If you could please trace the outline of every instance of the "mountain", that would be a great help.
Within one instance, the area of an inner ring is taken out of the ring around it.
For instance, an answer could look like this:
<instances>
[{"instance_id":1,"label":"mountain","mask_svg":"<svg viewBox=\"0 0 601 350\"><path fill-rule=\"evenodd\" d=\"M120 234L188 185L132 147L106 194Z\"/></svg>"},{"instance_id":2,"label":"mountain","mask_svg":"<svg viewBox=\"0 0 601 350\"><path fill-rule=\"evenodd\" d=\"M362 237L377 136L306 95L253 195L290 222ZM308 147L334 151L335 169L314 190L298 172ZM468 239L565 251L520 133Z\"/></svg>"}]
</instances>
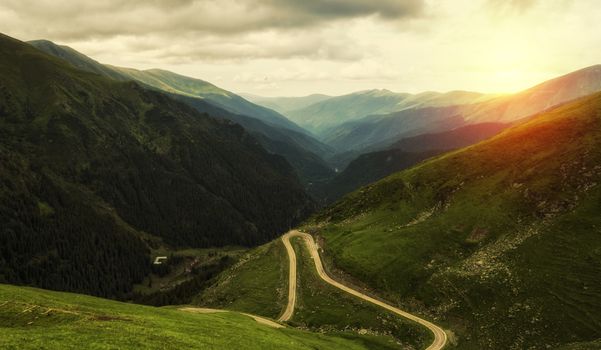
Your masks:
<instances>
[{"instance_id":1,"label":"mountain","mask_svg":"<svg viewBox=\"0 0 601 350\"><path fill-rule=\"evenodd\" d=\"M329 162L345 169L329 181L319 187L320 198L326 202L332 202L346 194L394 173L410 167L430 157L452 150L472 145L489 138L499 133L510 126L510 124L496 123L480 123L466 126L444 132L419 135L402 139L390 145L385 141L381 143L381 148L388 147L382 150L360 154L353 152L337 155L339 156ZM378 148L377 144L374 148Z\"/></svg>"},{"instance_id":2,"label":"mountain","mask_svg":"<svg viewBox=\"0 0 601 350\"><path fill-rule=\"evenodd\" d=\"M307 227L320 236L325 255L352 280L367 284L378 294L445 325L460 349L500 349L585 348L601 338L601 230L601 151L601 94L597 93L548 110L481 143L434 158L356 191L317 215Z\"/></svg>"},{"instance_id":3,"label":"mountain","mask_svg":"<svg viewBox=\"0 0 601 350\"><path fill-rule=\"evenodd\" d=\"M434 133L424 134L399 140L388 146L391 149L397 149L409 152L421 152L433 150L437 150L446 151L466 147L489 138L499 133L510 126L510 124L498 123L482 123L469 125L451 130L438 133Z\"/></svg>"},{"instance_id":4,"label":"mountain","mask_svg":"<svg viewBox=\"0 0 601 350\"><path fill-rule=\"evenodd\" d=\"M64 59L75 67L119 80L126 81L133 80L158 90L169 93L173 97L186 103L202 113L208 113L215 117L231 120L241 125L261 142L268 151L283 156L295 169L305 184L322 182L332 177L333 173L329 166L322 158L332 154L331 148L313 138L296 125L274 112L253 104L232 93L219 88L207 82L156 69L144 71L103 65L92 59L66 46L61 46L45 40L29 42L37 48L54 56Z\"/></svg>"},{"instance_id":5,"label":"mountain","mask_svg":"<svg viewBox=\"0 0 601 350\"><path fill-rule=\"evenodd\" d=\"M476 92L454 91L446 93L428 92L413 95L406 93L397 93L386 90L368 90L331 98L302 108L285 113L291 120L321 136L327 129L334 129L339 125L361 119L368 116L400 111L407 109L413 109L427 107L438 107L477 102L491 97Z\"/></svg>"},{"instance_id":6,"label":"mountain","mask_svg":"<svg viewBox=\"0 0 601 350\"><path fill-rule=\"evenodd\" d=\"M298 110L291 111L286 114L293 121L313 132L319 134L325 129L349 121L355 120L372 114L389 112L394 109L396 105L409 95L407 94L399 94L386 90L369 90L341 96L333 97L323 101L308 106Z\"/></svg>"},{"instance_id":7,"label":"mountain","mask_svg":"<svg viewBox=\"0 0 601 350\"><path fill-rule=\"evenodd\" d=\"M357 121L345 123L322 132L322 138L324 142L333 147L339 152L360 151L379 145L384 141L394 142L395 138L400 139L415 136L426 133L442 132L466 125L462 112L464 107L460 106L438 107L431 107L415 109L409 109L387 115L377 115L366 117Z\"/></svg>"},{"instance_id":8,"label":"mountain","mask_svg":"<svg viewBox=\"0 0 601 350\"><path fill-rule=\"evenodd\" d=\"M202 80L188 77L164 70L156 69L142 70L104 65L86 56L67 46L58 45L48 40L37 40L28 42L39 49L54 56L64 59L78 68L107 76L119 80L134 80L163 91L188 96L202 98L233 113L252 116L268 123L304 133L304 130L291 122L285 117L274 111L254 104L237 95Z\"/></svg>"},{"instance_id":9,"label":"mountain","mask_svg":"<svg viewBox=\"0 0 601 350\"><path fill-rule=\"evenodd\" d=\"M443 152L438 150L431 150L420 152L408 152L397 149L386 150L362 154L352 161L344 170L323 186L320 190L323 201L330 203L338 199L344 195L366 185L377 181L391 174L410 167L426 159Z\"/></svg>"},{"instance_id":10,"label":"mountain","mask_svg":"<svg viewBox=\"0 0 601 350\"><path fill-rule=\"evenodd\" d=\"M292 130L297 132L306 133L304 129L295 124L280 114L267 108L254 104L235 94L217 87L217 86L202 80L188 77L160 69L140 70L129 68L111 67L131 79L159 89L168 92L191 97L199 97L207 100L213 104L233 113L250 116L272 125L281 127Z\"/></svg>"},{"instance_id":11,"label":"mountain","mask_svg":"<svg viewBox=\"0 0 601 350\"><path fill-rule=\"evenodd\" d=\"M332 98L332 96L321 94L315 94L299 97L266 97L250 94L240 94L245 98L250 101L257 104L274 110L284 115L292 111L304 108L316 103Z\"/></svg>"},{"instance_id":12,"label":"mountain","mask_svg":"<svg viewBox=\"0 0 601 350\"><path fill-rule=\"evenodd\" d=\"M445 131L466 125L491 122L510 123L530 116L562 103L597 92L601 90L601 64L576 71L540 84L517 94L505 96L485 96L483 101L466 104L457 104L449 107L419 106L392 113L370 116L353 121L322 131L320 138L326 143L338 149L338 153L355 150L372 149L384 142L391 144L397 140L423 133L433 133ZM432 124L424 123L416 123L416 119L421 122L418 115L437 116L431 120ZM445 120L454 122L442 124Z\"/></svg>"},{"instance_id":13,"label":"mountain","mask_svg":"<svg viewBox=\"0 0 601 350\"><path fill-rule=\"evenodd\" d=\"M578 70L542 83L519 93L512 95L499 97L481 104L475 104L466 112L466 118L470 123L479 122L511 122L540 112L568 101L601 91L601 65L596 65Z\"/></svg>"},{"instance_id":14,"label":"mountain","mask_svg":"<svg viewBox=\"0 0 601 350\"><path fill-rule=\"evenodd\" d=\"M175 94L170 94L174 98L184 102L200 112L209 114L214 117L235 122L242 126L261 143L264 148L270 152L284 157L293 167L308 191L315 196L312 186L315 183L322 183L332 178L334 173L330 166L322 157L333 153L330 147L303 133L269 124L255 118L231 113L202 99Z\"/></svg>"},{"instance_id":15,"label":"mountain","mask_svg":"<svg viewBox=\"0 0 601 350\"><path fill-rule=\"evenodd\" d=\"M234 122L215 119L161 93L149 90L133 82L121 82L80 70L29 45L5 36L0 37L0 195L0 281L116 297L128 292L150 269L148 249L163 244L179 247L205 247L227 245L254 245L271 239L305 216L313 206L290 166L282 157L268 153L255 139Z\"/></svg>"},{"instance_id":16,"label":"mountain","mask_svg":"<svg viewBox=\"0 0 601 350\"><path fill-rule=\"evenodd\" d=\"M128 77L109 67L105 66L83 54L67 46L59 45L47 40L34 40L27 43L51 55L62 59L70 63L77 68L83 70L95 73L112 78L112 79L124 81L130 80Z\"/></svg>"}]
</instances>

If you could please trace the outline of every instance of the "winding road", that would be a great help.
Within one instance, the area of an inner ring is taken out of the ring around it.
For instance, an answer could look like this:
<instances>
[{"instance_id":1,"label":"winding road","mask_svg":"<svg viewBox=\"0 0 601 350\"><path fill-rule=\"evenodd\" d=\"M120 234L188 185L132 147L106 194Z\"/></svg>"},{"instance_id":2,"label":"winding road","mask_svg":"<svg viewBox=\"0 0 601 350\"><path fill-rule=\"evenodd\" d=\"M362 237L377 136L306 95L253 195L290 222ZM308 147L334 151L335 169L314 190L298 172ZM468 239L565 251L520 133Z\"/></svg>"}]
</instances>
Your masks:
<instances>
[{"instance_id":1,"label":"winding road","mask_svg":"<svg viewBox=\"0 0 601 350\"><path fill-rule=\"evenodd\" d=\"M289 269L289 294L287 306L285 310L278 320L281 321L289 321L293 314L296 301L297 267L296 254L289 240L293 237L299 237L303 238L314 262L319 276L326 282L350 294L381 307L398 315L413 321L429 329L434 334L434 342L425 350L440 350L444 348L447 342L447 336L443 329L428 321L362 293L332 279L325 271L318 251L318 247L311 235L296 230L292 230L281 237L288 253L290 266Z\"/></svg>"}]
</instances>

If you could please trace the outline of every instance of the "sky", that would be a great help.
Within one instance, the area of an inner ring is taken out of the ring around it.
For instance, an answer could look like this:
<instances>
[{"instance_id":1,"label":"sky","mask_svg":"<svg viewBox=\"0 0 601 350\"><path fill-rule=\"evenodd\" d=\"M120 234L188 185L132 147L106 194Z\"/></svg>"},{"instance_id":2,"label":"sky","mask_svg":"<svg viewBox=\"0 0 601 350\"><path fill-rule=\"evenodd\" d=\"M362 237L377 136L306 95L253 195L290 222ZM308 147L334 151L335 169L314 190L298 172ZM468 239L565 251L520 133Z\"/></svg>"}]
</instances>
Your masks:
<instances>
[{"instance_id":1,"label":"sky","mask_svg":"<svg viewBox=\"0 0 601 350\"><path fill-rule=\"evenodd\" d=\"M551 78L601 62L601 7L597 0L244 0L1 0L0 5L0 32L23 40L46 39L71 47L103 63L141 69L160 68L209 81L230 91L267 96L301 96L316 93L335 95L370 89L387 89L397 92L406 92L466 90L495 93L516 92Z\"/></svg>"}]
</instances>

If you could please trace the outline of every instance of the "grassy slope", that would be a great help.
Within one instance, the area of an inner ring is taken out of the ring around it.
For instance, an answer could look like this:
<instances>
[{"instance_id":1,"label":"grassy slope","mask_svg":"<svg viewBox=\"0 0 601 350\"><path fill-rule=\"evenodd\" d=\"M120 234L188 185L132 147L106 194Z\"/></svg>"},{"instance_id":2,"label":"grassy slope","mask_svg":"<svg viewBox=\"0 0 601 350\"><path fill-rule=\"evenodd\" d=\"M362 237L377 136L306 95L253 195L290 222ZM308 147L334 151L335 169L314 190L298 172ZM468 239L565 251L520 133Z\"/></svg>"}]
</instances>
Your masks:
<instances>
[{"instance_id":1,"label":"grassy slope","mask_svg":"<svg viewBox=\"0 0 601 350\"><path fill-rule=\"evenodd\" d=\"M194 304L251 313L273 318L277 318L281 313L287 302L287 293L288 273L287 254L281 240L276 240L253 250L241 258L239 262L222 274L214 284L195 299Z\"/></svg>"},{"instance_id":2,"label":"grassy slope","mask_svg":"<svg viewBox=\"0 0 601 350\"><path fill-rule=\"evenodd\" d=\"M523 125L512 128L489 141L439 157L357 191L323 212L315 219L326 242L326 249L338 267L379 290L386 297L438 319L457 334L460 349L538 348L601 338L601 218L598 214L601 201L601 191L597 185L601 180L601 127L600 123L601 95L594 95L550 111Z\"/></svg>"},{"instance_id":3,"label":"grassy slope","mask_svg":"<svg viewBox=\"0 0 601 350\"><path fill-rule=\"evenodd\" d=\"M339 337L330 336L291 329L275 329L260 324L246 316L234 313L195 314L171 309L157 308L117 302L82 295L53 292L43 290L5 285L0 285L0 348L5 349L160 349L339 349L366 349L363 344Z\"/></svg>"},{"instance_id":4,"label":"grassy slope","mask_svg":"<svg viewBox=\"0 0 601 350\"><path fill-rule=\"evenodd\" d=\"M391 149L362 154L351 162L343 171L339 173L331 180L322 186L322 196L326 199L328 203L332 203L340 198L344 195L370 183L377 181L391 174L408 168L430 157L443 153L442 151L407 152L397 149Z\"/></svg>"},{"instance_id":5,"label":"grassy slope","mask_svg":"<svg viewBox=\"0 0 601 350\"><path fill-rule=\"evenodd\" d=\"M295 242L295 249L297 253L299 274L297 308L291 321L291 325L310 329L359 341L372 349L376 348L381 349L398 348L397 341L409 347L427 343L430 339L430 334L420 327L400 319L377 308L350 296L323 282L318 277L306 249ZM280 239L251 251L247 256L242 258L241 262L221 275L216 283L198 296L194 303L205 307L222 308L277 318L283 310L287 301L288 256ZM358 334L361 329L367 330L367 334Z\"/></svg>"},{"instance_id":6,"label":"grassy slope","mask_svg":"<svg viewBox=\"0 0 601 350\"><path fill-rule=\"evenodd\" d=\"M302 239L296 237L292 242L297 255L298 266L297 301L295 312L291 320L292 324L323 332L337 333L343 330L354 336L363 338L365 342L371 343L370 348L374 349L423 348L432 341L430 333L424 328L416 324L402 319L397 316L369 303L348 294L328 284L319 278L312 260ZM364 335L357 336L357 332Z\"/></svg>"},{"instance_id":7,"label":"grassy slope","mask_svg":"<svg viewBox=\"0 0 601 350\"><path fill-rule=\"evenodd\" d=\"M221 89L210 83L199 79L194 79L179 75L166 71L155 69L142 71L129 68L113 67L109 67L128 77L165 91L195 97L201 96L207 94L211 94L229 96L233 94Z\"/></svg>"}]
</instances>

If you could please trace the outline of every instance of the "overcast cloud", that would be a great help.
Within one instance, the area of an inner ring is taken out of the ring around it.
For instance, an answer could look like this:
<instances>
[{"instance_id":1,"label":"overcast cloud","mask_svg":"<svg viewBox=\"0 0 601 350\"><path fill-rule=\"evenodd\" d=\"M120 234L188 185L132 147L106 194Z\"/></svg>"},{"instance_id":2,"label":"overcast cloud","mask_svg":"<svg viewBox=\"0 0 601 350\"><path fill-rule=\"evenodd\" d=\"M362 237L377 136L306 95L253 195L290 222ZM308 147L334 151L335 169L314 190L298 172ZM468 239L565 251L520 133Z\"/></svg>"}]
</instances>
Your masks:
<instances>
[{"instance_id":1,"label":"overcast cloud","mask_svg":"<svg viewBox=\"0 0 601 350\"><path fill-rule=\"evenodd\" d=\"M108 0L102 1L74 0L1 0L0 5L0 31L21 40L46 39L70 46L104 63L139 68L162 68L208 80L230 90L268 95L300 95L318 92L336 94L372 88L386 88L398 91L408 91L465 89L492 92L517 90L562 73L601 62L598 48L601 43L601 33L594 30L601 19L601 11L596 0L569 1L565 0L254 0Z\"/></svg>"},{"instance_id":2,"label":"overcast cloud","mask_svg":"<svg viewBox=\"0 0 601 350\"><path fill-rule=\"evenodd\" d=\"M371 17L386 21L415 17L420 15L424 7L423 0L257 0L105 0L101 1L79 0L3 0L1 7L3 12L12 13L15 17L14 24L26 21L36 24L30 28L21 28L25 32L36 34L42 29L49 35L59 40L68 40L107 37L119 35L153 35L157 34L172 35L232 35L257 31L297 29L316 27L347 19Z\"/></svg>"}]
</instances>

